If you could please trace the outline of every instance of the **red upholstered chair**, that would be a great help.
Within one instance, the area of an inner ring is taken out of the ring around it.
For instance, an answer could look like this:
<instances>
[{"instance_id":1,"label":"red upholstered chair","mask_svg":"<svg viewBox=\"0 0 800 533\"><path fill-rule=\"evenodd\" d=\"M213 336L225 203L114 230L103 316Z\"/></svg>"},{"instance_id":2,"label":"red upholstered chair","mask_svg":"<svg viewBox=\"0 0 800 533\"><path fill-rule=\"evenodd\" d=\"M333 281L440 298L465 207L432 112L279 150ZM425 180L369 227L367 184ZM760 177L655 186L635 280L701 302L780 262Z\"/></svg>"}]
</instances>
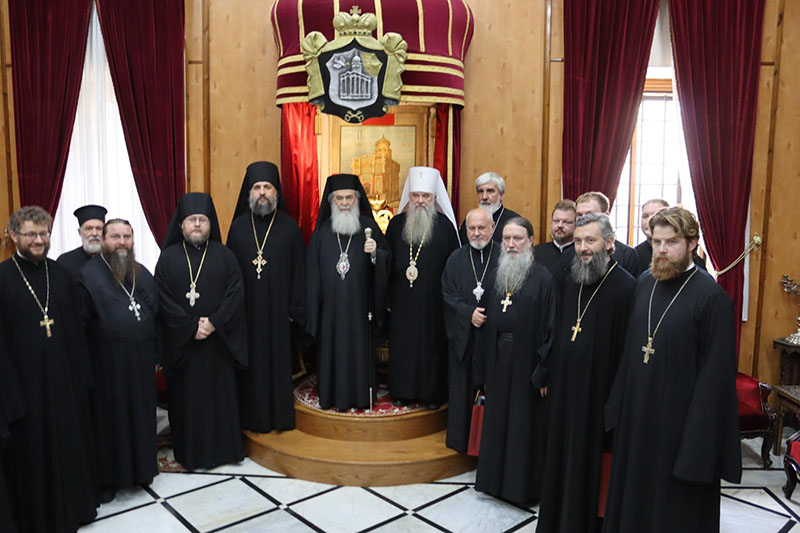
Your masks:
<instances>
[{"instance_id":1,"label":"red upholstered chair","mask_svg":"<svg viewBox=\"0 0 800 533\"><path fill-rule=\"evenodd\" d=\"M800 430L788 438L786 442L786 453L783 460L787 481L782 489L787 499L790 499L793 492L797 484L800 473L800 466L798 462L800 461Z\"/></svg>"},{"instance_id":2,"label":"red upholstered chair","mask_svg":"<svg viewBox=\"0 0 800 533\"><path fill-rule=\"evenodd\" d=\"M770 386L748 375L738 372L736 382L741 439L749 439L761 437L763 441L761 451L762 460L765 468L769 468L772 464L770 450L774 442L777 419L777 415L768 404L767 399L772 390Z\"/></svg>"}]
</instances>

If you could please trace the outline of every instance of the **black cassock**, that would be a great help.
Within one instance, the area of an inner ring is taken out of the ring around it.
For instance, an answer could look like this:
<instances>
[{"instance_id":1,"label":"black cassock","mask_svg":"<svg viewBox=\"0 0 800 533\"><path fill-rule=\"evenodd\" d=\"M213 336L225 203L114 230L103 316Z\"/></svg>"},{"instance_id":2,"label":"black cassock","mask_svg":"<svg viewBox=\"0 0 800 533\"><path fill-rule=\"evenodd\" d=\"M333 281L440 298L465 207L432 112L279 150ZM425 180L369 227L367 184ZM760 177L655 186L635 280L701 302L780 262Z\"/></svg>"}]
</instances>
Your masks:
<instances>
[{"instance_id":1,"label":"black cassock","mask_svg":"<svg viewBox=\"0 0 800 533\"><path fill-rule=\"evenodd\" d=\"M568 275L566 260L564 254L568 249L573 251L567 256L574 257L574 243L572 242L567 245L561 250L551 241L534 246L534 256L537 263L547 268L553 276L560 289L562 289L564 280Z\"/></svg>"},{"instance_id":2,"label":"black cassock","mask_svg":"<svg viewBox=\"0 0 800 533\"><path fill-rule=\"evenodd\" d=\"M502 234L503 228L508 221L513 218L519 216L519 214L503 206L492 214L493 220L496 224L495 229L491 239L498 243L502 243ZM463 220L459 228L458 233L461 243L468 243L468 238L466 230L466 220Z\"/></svg>"},{"instance_id":3,"label":"black cassock","mask_svg":"<svg viewBox=\"0 0 800 533\"><path fill-rule=\"evenodd\" d=\"M648 364L643 363L643 350L648 338L648 305L655 280L648 271L638 281L622 359L606 408L606 427L615 431L611 476L603 532L630 532L719 531L720 477L737 484L741 476L741 455L735 385L736 367L734 314L731 300L707 273L700 270L688 283L664 318L656 334ZM696 267L672 280L658 283L653 297L651 322L653 329L671 300Z\"/></svg>"},{"instance_id":4,"label":"black cassock","mask_svg":"<svg viewBox=\"0 0 800 533\"><path fill-rule=\"evenodd\" d=\"M8 356L3 330L0 327L0 458L10 435L9 430L9 424L22 418L28 411L19 380ZM0 531L13 533L17 531L14 521L12 508L9 502L7 486L3 472L2 461L0 461Z\"/></svg>"},{"instance_id":5,"label":"black cassock","mask_svg":"<svg viewBox=\"0 0 800 533\"><path fill-rule=\"evenodd\" d=\"M511 297L512 303L503 314L501 301L507 295L492 291L487 302L488 319L481 337L481 347L474 355L475 371L478 376L485 375L486 402L475 489L518 504L529 504L539 499L543 473L546 438L546 405L538 390L545 382L546 373L540 363L547 360L553 343L558 307L557 289L549 272L545 267L535 264L524 283Z\"/></svg>"},{"instance_id":6,"label":"black cassock","mask_svg":"<svg viewBox=\"0 0 800 533\"><path fill-rule=\"evenodd\" d=\"M274 214L252 217L249 210L234 220L228 234L227 245L236 257L244 280L248 339L248 367L239 372L239 405L242 428L263 433L277 430L289 430L295 427L294 403L292 389L292 341L291 328L301 327L305 320L305 245L296 221L279 208L274 213L275 218L263 251L263 258L267 263L263 265L259 280L253 260L258 256L253 227L254 223L260 247Z\"/></svg>"},{"instance_id":7,"label":"black cassock","mask_svg":"<svg viewBox=\"0 0 800 533\"><path fill-rule=\"evenodd\" d=\"M604 407L615 376L622 350L636 282L624 269L616 266L600 286L600 280L592 285L585 285L582 290L580 311L585 311L575 341L571 341L578 314L578 296L580 287L571 277L566 278L555 343L549 362L547 455L537 532L590 532L598 530L597 512L602 452L610 449L612 435L606 433L603 421ZM612 259L607 268L616 264ZM599 285L599 291L592 297Z\"/></svg>"},{"instance_id":8,"label":"black cassock","mask_svg":"<svg viewBox=\"0 0 800 533\"><path fill-rule=\"evenodd\" d=\"M136 318L130 299L113 277L105 262L98 256L89 261L81 270L78 288L82 319L85 325L95 379L91 405L96 458L97 480L100 487L125 488L140 484L149 484L157 473L156 444L155 365L160 359L160 345L156 323L158 308L158 294L154 279L144 266L140 265L133 294L140 320ZM129 292L133 287L126 281L126 288Z\"/></svg>"},{"instance_id":9,"label":"black cassock","mask_svg":"<svg viewBox=\"0 0 800 533\"><path fill-rule=\"evenodd\" d=\"M236 371L247 366L247 336L244 312L244 294L241 273L235 257L231 251L216 241L208 240L208 251L197 282L196 290L200 295L192 308L186 296L190 283L186 254L182 241L163 250L156 267L155 277L159 288L160 315L164 321L166 346L163 356L163 366L168 388L169 414L175 457L186 469L210 468L220 464L242 461L243 453L238 407ZM204 340L195 340L199 317L207 316L217 330ZM193 273L197 275L204 249L186 243L186 249L191 260Z\"/></svg>"},{"instance_id":10,"label":"black cassock","mask_svg":"<svg viewBox=\"0 0 800 533\"><path fill-rule=\"evenodd\" d=\"M447 446L458 451L463 452L467 450L475 390L477 383L472 372L472 359L476 344L476 337L480 331L471 324L472 315L476 307L485 307L489 291L493 285L495 271L497 266L500 244L488 245L483 251L477 251L467 244L451 254L447 261L442 277L442 292L444 301L445 327L447 335L449 356L448 367L448 420L446 442ZM473 292L476 287L476 274L479 281L485 269L485 274L481 286L484 291L479 302Z\"/></svg>"},{"instance_id":11,"label":"black cassock","mask_svg":"<svg viewBox=\"0 0 800 533\"><path fill-rule=\"evenodd\" d=\"M389 348L390 353L389 370L389 389L393 398L403 400L418 400L428 403L436 403L444 401L447 395L447 347L441 286L441 277L447 258L459 246L457 233L449 219L437 211L432 237L424 242L416 263L419 274L411 287L405 272L409 265L409 244L401 237L407 213L400 213L392 219L387 229L386 238L392 254L389 287L389 306L391 313ZM412 255L416 258L419 247L419 243L412 247Z\"/></svg>"},{"instance_id":12,"label":"black cassock","mask_svg":"<svg viewBox=\"0 0 800 533\"><path fill-rule=\"evenodd\" d=\"M362 215L360 219L362 230L351 237L340 235L341 250L346 250L350 241L348 253L350 269L343 280L335 267L341 255L336 234L332 231L330 218L322 221L312 236L307 252L307 330L315 337L318 355L318 387L320 406L325 409L334 407L341 410L353 407L365 408L370 405L369 386L373 385L373 397L377 394L376 368L373 348L370 343L370 324L368 313L373 312L373 328L381 317L388 274L389 254L383 235L372 217ZM371 228L378 247L374 266L369 255L363 252L365 238L363 229L367 227Z\"/></svg>"},{"instance_id":13,"label":"black cassock","mask_svg":"<svg viewBox=\"0 0 800 533\"><path fill-rule=\"evenodd\" d=\"M81 269L94 257L85 252L82 246L80 246L72 250L63 253L57 258L57 262L69 270L76 283L79 281Z\"/></svg>"},{"instance_id":14,"label":"black cassock","mask_svg":"<svg viewBox=\"0 0 800 533\"><path fill-rule=\"evenodd\" d=\"M7 351L27 401L28 415L9 424L10 437L2 455L2 463L15 520L20 531L56 532L71 531L95 517L95 493L90 467L90 435L88 407L88 394L91 383L91 372L75 299L74 285L69 272L54 261L46 260L50 278L50 298L48 316L53 321L51 328L52 336L48 338L44 327L40 326L43 316L11 258L0 264L0 320ZM15 255L16 260L41 302L45 306L47 280L44 262L35 264Z\"/></svg>"}]
</instances>

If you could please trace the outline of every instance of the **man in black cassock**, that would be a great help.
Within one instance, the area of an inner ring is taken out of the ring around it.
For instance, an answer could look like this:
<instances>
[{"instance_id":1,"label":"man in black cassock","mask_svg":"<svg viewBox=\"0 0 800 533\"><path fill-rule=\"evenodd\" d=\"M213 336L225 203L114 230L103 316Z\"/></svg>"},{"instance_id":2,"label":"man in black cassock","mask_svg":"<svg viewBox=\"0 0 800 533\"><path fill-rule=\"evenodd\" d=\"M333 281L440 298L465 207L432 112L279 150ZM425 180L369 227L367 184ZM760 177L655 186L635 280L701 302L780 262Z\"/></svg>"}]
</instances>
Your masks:
<instances>
[{"instance_id":1,"label":"man in black cassock","mask_svg":"<svg viewBox=\"0 0 800 533\"><path fill-rule=\"evenodd\" d=\"M590 213L599 213L608 215L610 210L610 203L608 197L601 192L594 191L583 194L576 199L576 216L579 218L584 215ZM639 265L639 257L633 248L615 239L615 251L612 257L617 263L635 278L641 273ZM564 261L563 265L566 270L570 268L575 253L574 249L565 250L562 256Z\"/></svg>"},{"instance_id":2,"label":"man in black cassock","mask_svg":"<svg viewBox=\"0 0 800 533\"><path fill-rule=\"evenodd\" d=\"M571 200L560 200L554 207L551 216L551 233L552 241L539 244L534 247L534 256L537 263L545 267L550 271L560 288L568 274L568 270L571 265L564 260L564 251L573 247L573 238L576 216L575 203Z\"/></svg>"},{"instance_id":3,"label":"man in black cassock","mask_svg":"<svg viewBox=\"0 0 800 533\"><path fill-rule=\"evenodd\" d=\"M652 240L652 233L648 221L657 212L669 206L668 201L658 198L646 201L641 208L641 221L640 226L642 231L647 238L634 248L637 254L639 261L640 272L649 271L653 253ZM698 256L699 246L692 255L693 263L703 270L706 270L705 262Z\"/></svg>"},{"instance_id":4,"label":"man in black cassock","mask_svg":"<svg viewBox=\"0 0 800 533\"><path fill-rule=\"evenodd\" d=\"M239 372L239 406L242 428L262 433L278 430L289 430L295 427L294 402L292 388L292 327L302 327L305 321L305 243L296 221L283 210L283 198L278 168L273 163L261 161L250 164L247 168L228 235L227 245L237 258L244 284L248 339L248 367Z\"/></svg>"},{"instance_id":5,"label":"man in black cassock","mask_svg":"<svg viewBox=\"0 0 800 533\"><path fill-rule=\"evenodd\" d=\"M475 489L516 504L531 504L539 499L543 472L546 437L545 387L546 374L544 368L552 346L557 312L557 290L548 269L534 263L532 251L533 229L529 221L520 217L508 221L503 232L503 243L492 293L487 295L487 319L479 348L474 354L475 374L484 377L486 399Z\"/></svg>"},{"instance_id":6,"label":"man in black cassock","mask_svg":"<svg viewBox=\"0 0 800 533\"><path fill-rule=\"evenodd\" d=\"M651 271L642 275L638 281L622 359L606 408L606 427L615 431L611 475L603 529L608 532L632 532L719 531L720 477L737 484L741 476L741 455L735 382L736 371L735 320L732 301L712 277L692 264L692 255L699 237L699 225L691 213L679 207L663 209L650 219L654 253Z\"/></svg>"},{"instance_id":7,"label":"man in black cassock","mask_svg":"<svg viewBox=\"0 0 800 533\"><path fill-rule=\"evenodd\" d=\"M82 245L70 251L62 253L57 259L59 263L70 271L76 282L78 281L80 272L84 265L100 253L102 245L102 232L107 210L102 206L90 204L76 209L73 213L79 223L78 232Z\"/></svg>"},{"instance_id":8,"label":"man in black cassock","mask_svg":"<svg viewBox=\"0 0 800 533\"><path fill-rule=\"evenodd\" d=\"M154 279L144 266L135 261L133 229L127 220L111 219L103 227L103 247L101 253L86 264L81 271L78 290L82 316L90 348L95 384L91 397L97 476L101 503L111 501L117 489L150 484L157 473L156 444L155 366L159 359L161 346L156 321L158 310L158 294Z\"/></svg>"},{"instance_id":9,"label":"man in black cassock","mask_svg":"<svg viewBox=\"0 0 800 533\"><path fill-rule=\"evenodd\" d=\"M442 277L442 292L444 301L445 323L449 351L448 372L448 418L446 446L464 453L468 448L472 409L477 381L472 372L472 357L476 344L476 336L487 320L484 294L491 289L498 260L500 245L491 239L495 224L488 210L477 208L467 213L465 221L469 242L451 254L447 261Z\"/></svg>"},{"instance_id":10,"label":"man in black cassock","mask_svg":"<svg viewBox=\"0 0 800 533\"><path fill-rule=\"evenodd\" d=\"M404 405L418 400L432 410L438 409L447 397L447 366L448 356L444 317L441 278L447 258L459 245L455 219L447 192L438 170L427 167L411 167L409 171L397 215L390 221L386 235L392 256L389 284L389 306L391 313L389 348L389 389L395 405Z\"/></svg>"},{"instance_id":11,"label":"man in black cassock","mask_svg":"<svg viewBox=\"0 0 800 533\"><path fill-rule=\"evenodd\" d=\"M569 277L565 281L559 320L552 355L549 359L549 374L547 391L548 413L547 456L537 528L537 532L598 532L601 525L598 516L598 495L600 487L602 452L610 452L611 435L604 430L603 411L617 368L622 349L636 281L610 257L614 250L614 232L607 215L591 213L577 219L574 235L575 256Z\"/></svg>"},{"instance_id":12,"label":"man in black cassock","mask_svg":"<svg viewBox=\"0 0 800 533\"><path fill-rule=\"evenodd\" d=\"M365 192L357 175L338 174L328 177L321 201L318 217L307 252L307 330L316 339L318 372L318 390L320 406L324 409L333 408L344 411L352 407L367 408L377 395L376 370L372 340L375 327L381 318L389 266L389 254L383 235L376 224Z\"/></svg>"},{"instance_id":13,"label":"man in black cassock","mask_svg":"<svg viewBox=\"0 0 800 533\"><path fill-rule=\"evenodd\" d=\"M14 519L19 530L48 533L73 531L95 517L95 493L90 471L88 420L88 391L92 382L86 347L75 304L74 284L68 270L46 257L49 248L51 216L40 207L29 206L16 211L9 220L9 232L17 250L12 257L0 264L0 320L7 354L19 380L27 405L27 415L9 424L10 437L2 455L2 468L5 475Z\"/></svg>"},{"instance_id":14,"label":"man in black cassock","mask_svg":"<svg viewBox=\"0 0 800 533\"><path fill-rule=\"evenodd\" d=\"M11 423L21 419L27 412L27 407L19 380L8 356L3 329L0 327L0 459L6 444L10 436L9 427ZM0 460L0 531L11 533L15 533L17 529L14 520L12 508L9 501L8 490L3 472L2 460Z\"/></svg>"},{"instance_id":15,"label":"man in black cassock","mask_svg":"<svg viewBox=\"0 0 800 533\"><path fill-rule=\"evenodd\" d=\"M495 172L487 172L480 175L476 180L476 193L478 201L478 207L486 209L491 213L495 227L491 239L498 243L502 242L502 230L507 221L520 215L503 205L503 201L506 189L504 178L499 174ZM466 219L459 228L458 233L460 242L464 244L467 240Z\"/></svg>"},{"instance_id":16,"label":"man in black cassock","mask_svg":"<svg viewBox=\"0 0 800 533\"><path fill-rule=\"evenodd\" d=\"M236 372L247 366L247 335L244 311L244 293L240 269L234 254L220 242L220 232L213 201L209 195L202 193L187 193L180 198L166 235L155 273L159 294L159 311L165 327L164 336L166 343L162 361L168 391L169 415L175 457L186 469L210 468L222 464L241 461L244 457L239 419Z\"/></svg>"}]
</instances>

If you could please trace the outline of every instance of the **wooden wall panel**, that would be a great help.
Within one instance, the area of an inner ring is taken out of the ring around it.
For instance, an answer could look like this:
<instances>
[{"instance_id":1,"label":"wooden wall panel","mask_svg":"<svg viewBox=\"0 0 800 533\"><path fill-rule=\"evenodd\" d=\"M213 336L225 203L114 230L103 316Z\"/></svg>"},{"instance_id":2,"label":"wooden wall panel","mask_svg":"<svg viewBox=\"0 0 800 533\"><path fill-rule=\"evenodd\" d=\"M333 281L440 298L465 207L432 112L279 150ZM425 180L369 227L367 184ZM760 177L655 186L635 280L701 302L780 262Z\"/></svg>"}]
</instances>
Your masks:
<instances>
[{"instance_id":1,"label":"wooden wall panel","mask_svg":"<svg viewBox=\"0 0 800 533\"><path fill-rule=\"evenodd\" d=\"M475 203L474 179L484 171L497 171L507 180L506 205L527 217L536 225L539 218L542 145L542 130L545 2L522 2L510 0L471 0L470 4L475 17L476 29L466 60L466 105L462 116L461 219Z\"/></svg>"},{"instance_id":2,"label":"wooden wall panel","mask_svg":"<svg viewBox=\"0 0 800 533\"><path fill-rule=\"evenodd\" d=\"M552 208L562 197L562 144L564 100L563 96L564 68L563 58L564 52L563 14L564 10L564 0L552 0L550 62L549 91L549 132L546 179L546 198L542 203L541 230L536 242L545 242L551 238L549 234Z\"/></svg>"},{"instance_id":3,"label":"wooden wall panel","mask_svg":"<svg viewBox=\"0 0 800 533\"><path fill-rule=\"evenodd\" d=\"M8 10L8 0L3 0L0 4L0 25L2 41L0 51L2 55L0 59L0 89L2 93L0 100L0 175L2 179L0 183L0 261L9 257L14 250L14 245L10 238L5 237L9 215L20 206L16 154L15 133L13 109L13 87L12 82L10 34Z\"/></svg>"},{"instance_id":4,"label":"wooden wall panel","mask_svg":"<svg viewBox=\"0 0 800 533\"><path fill-rule=\"evenodd\" d=\"M190 192L205 192L205 151L206 141L205 137L204 88L204 45L205 37L204 32L203 5L206 0L186 0L185 7L185 40L186 74L185 78L186 90L185 108L186 122L186 144L187 148L186 159L186 175L187 179L186 190Z\"/></svg>"},{"instance_id":5,"label":"wooden wall panel","mask_svg":"<svg viewBox=\"0 0 800 533\"><path fill-rule=\"evenodd\" d=\"M246 167L249 163L259 160L268 160L280 165L280 112L275 105L275 75L278 55L272 34L269 16L272 0L256 0L248 2L211 2L209 6L210 96L210 138L211 190L223 230L226 235Z\"/></svg>"}]
</instances>

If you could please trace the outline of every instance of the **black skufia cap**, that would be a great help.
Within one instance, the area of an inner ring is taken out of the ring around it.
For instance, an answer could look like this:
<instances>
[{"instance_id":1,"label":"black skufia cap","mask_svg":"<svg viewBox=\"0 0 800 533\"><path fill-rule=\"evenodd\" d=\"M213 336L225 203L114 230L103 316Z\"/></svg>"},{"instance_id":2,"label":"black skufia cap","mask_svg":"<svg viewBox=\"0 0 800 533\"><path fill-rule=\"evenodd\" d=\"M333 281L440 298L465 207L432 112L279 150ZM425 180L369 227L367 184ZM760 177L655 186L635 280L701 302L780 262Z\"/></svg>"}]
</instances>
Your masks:
<instances>
[{"instance_id":1,"label":"black skufia cap","mask_svg":"<svg viewBox=\"0 0 800 533\"><path fill-rule=\"evenodd\" d=\"M78 220L80 227L88 220L96 219L105 222L105 216L107 213L107 209L99 205L89 204L76 209L73 214Z\"/></svg>"}]
</instances>

